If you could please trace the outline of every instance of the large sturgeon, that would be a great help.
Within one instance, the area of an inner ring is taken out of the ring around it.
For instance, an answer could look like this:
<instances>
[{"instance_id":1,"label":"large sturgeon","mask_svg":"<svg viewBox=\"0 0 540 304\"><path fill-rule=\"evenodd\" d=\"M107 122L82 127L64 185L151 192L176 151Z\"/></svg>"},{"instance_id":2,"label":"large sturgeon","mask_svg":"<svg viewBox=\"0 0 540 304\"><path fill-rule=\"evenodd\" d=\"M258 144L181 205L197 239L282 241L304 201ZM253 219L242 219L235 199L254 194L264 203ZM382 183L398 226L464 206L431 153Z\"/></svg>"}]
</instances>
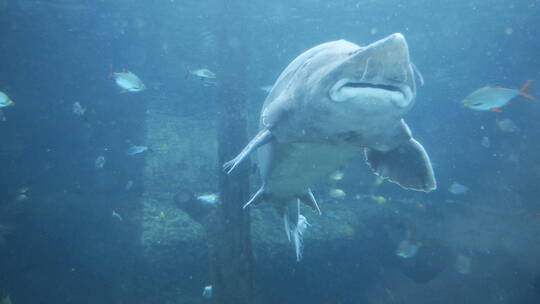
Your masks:
<instances>
[{"instance_id":1,"label":"large sturgeon","mask_svg":"<svg viewBox=\"0 0 540 304\"><path fill-rule=\"evenodd\" d=\"M412 137L410 130L402 118L413 106L416 91L414 66L410 60L407 43L402 34L397 33L364 47L342 40L325 43L308 50L292 61L279 77L264 103L260 118L260 131L234 159L224 164L224 169L229 173L258 148L258 163L262 179L262 186L244 207L266 201L273 203L284 220L287 235L294 243L298 261L301 256L302 234L308 224L299 211L300 201L320 213L319 207L309 187L313 183L328 175L362 152L366 155L366 160L376 174L408 189L430 191L437 187L429 158L422 145Z\"/></svg>"}]
</instances>

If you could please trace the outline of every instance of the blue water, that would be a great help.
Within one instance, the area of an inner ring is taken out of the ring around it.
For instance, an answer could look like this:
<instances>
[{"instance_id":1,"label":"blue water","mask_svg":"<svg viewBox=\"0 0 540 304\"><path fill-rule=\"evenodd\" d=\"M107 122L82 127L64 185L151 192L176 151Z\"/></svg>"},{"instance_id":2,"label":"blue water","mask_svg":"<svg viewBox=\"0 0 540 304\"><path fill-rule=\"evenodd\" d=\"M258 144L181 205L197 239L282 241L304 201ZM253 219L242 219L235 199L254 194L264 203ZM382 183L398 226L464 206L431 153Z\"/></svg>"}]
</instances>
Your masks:
<instances>
[{"instance_id":1,"label":"blue water","mask_svg":"<svg viewBox=\"0 0 540 304\"><path fill-rule=\"evenodd\" d=\"M297 263L288 244L278 260L256 253L257 284L264 303L540 303L540 131L540 90L534 84L528 91L537 101L516 98L500 113L476 112L460 107L459 102L475 89L491 84L517 89L528 80L540 80L540 2L531 0L461 1L381 1L255 0L236 12L243 23L247 60L245 95L248 102L248 136L255 134L257 117L266 94L259 87L272 84L289 62L304 51L320 43L343 38L363 46L396 32L405 34L413 61L427 82L418 89L416 105L406 118L416 138L426 147L434 166L439 188L428 194L406 191L388 182L375 187L373 175L360 158L345 168L343 181L321 183L313 190L329 213L309 229L324 230L325 224L350 221L346 212L369 202L369 198L354 200L354 194L382 196L389 202L361 207L368 214L348 239L306 241L303 262ZM189 75L189 71L201 68L219 71L217 81L223 76L220 38L225 27L221 1L48 0L0 0L0 91L7 93L17 105L2 109L7 121L0 121L0 296L10 295L12 303L208 303L201 295L204 285L212 283L206 246L195 264L184 265L182 254L191 255L195 250L180 250L157 261L149 261L140 242L144 209L138 203L145 192L145 161L157 151L126 157L126 150L133 145L159 145L163 143L145 142L146 118L157 110L151 106L154 100L170 100L169 112L202 121L203 128L215 126L219 98L216 87ZM110 70L135 72L147 85L147 91L123 94L109 77ZM200 170L189 167L196 159L169 166L189 183L215 178L214 163ZM394 251L409 229L415 229L423 247L414 259L398 259ZM454 262L459 255L472 259L468 274L458 273ZM510 134L497 128L497 121L510 118L520 129ZM338 187L348 194L344 203L327 197L327 191ZM454 195L447 190L454 181L471 189L463 195ZM74 101L88 108L84 118L72 114ZM93 163L100 154L106 158L105 170L98 170ZM112 210L122 210L122 223L111 217ZM28 199L17 198L26 186ZM489 148L482 145L483 136L489 138ZM125 190L128 180L134 182L130 191ZM235 48L234 39L227 47Z\"/></svg>"}]
</instances>

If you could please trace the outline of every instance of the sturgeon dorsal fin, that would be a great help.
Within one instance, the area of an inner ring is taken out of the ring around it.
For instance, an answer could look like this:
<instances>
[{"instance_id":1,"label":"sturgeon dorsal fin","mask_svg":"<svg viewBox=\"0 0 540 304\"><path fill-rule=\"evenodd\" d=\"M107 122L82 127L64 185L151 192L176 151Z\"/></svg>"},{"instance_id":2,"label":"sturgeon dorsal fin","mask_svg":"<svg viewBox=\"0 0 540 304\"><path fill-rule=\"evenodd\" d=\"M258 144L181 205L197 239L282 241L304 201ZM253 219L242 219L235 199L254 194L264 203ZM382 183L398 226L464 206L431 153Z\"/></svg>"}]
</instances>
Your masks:
<instances>
[{"instance_id":1,"label":"sturgeon dorsal fin","mask_svg":"<svg viewBox=\"0 0 540 304\"><path fill-rule=\"evenodd\" d=\"M271 132L267 129L263 129L255 136L237 156L230 161L226 162L223 166L223 168L228 174L232 172L242 161L246 159L248 155L261 146L271 141L273 137Z\"/></svg>"},{"instance_id":2,"label":"sturgeon dorsal fin","mask_svg":"<svg viewBox=\"0 0 540 304\"><path fill-rule=\"evenodd\" d=\"M310 207L316 212L320 215L322 213L311 190L312 189L308 188L306 193L302 194L297 197L300 202Z\"/></svg>"}]
</instances>

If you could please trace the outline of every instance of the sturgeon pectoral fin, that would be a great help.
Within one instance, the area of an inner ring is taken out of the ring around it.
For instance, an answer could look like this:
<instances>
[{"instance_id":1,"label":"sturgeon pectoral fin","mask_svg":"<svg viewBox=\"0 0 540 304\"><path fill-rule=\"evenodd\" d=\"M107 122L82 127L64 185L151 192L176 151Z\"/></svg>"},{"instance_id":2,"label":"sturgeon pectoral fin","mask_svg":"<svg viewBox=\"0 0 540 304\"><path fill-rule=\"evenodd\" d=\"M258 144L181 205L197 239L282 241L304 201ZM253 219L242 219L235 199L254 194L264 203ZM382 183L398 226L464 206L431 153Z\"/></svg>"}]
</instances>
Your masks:
<instances>
[{"instance_id":1,"label":"sturgeon pectoral fin","mask_svg":"<svg viewBox=\"0 0 540 304\"><path fill-rule=\"evenodd\" d=\"M312 192L311 189L308 188L307 193L306 193L302 195L298 196L298 200L302 203L310 207L316 212L320 215L321 214L322 214L320 209Z\"/></svg>"},{"instance_id":2,"label":"sturgeon pectoral fin","mask_svg":"<svg viewBox=\"0 0 540 304\"><path fill-rule=\"evenodd\" d=\"M223 169L229 174L244 160L255 150L261 146L271 141L273 137L271 132L265 128L259 132L246 146L235 158L227 162L223 165Z\"/></svg>"},{"instance_id":3,"label":"sturgeon pectoral fin","mask_svg":"<svg viewBox=\"0 0 540 304\"><path fill-rule=\"evenodd\" d=\"M391 181L396 183L405 188L422 191L430 191L436 189L436 183L431 163L429 157L421 144L412 138L407 141L396 148L386 152L382 152L366 148L365 151L366 161L377 174L382 177L387 178Z\"/></svg>"},{"instance_id":4,"label":"sturgeon pectoral fin","mask_svg":"<svg viewBox=\"0 0 540 304\"><path fill-rule=\"evenodd\" d=\"M261 187L246 204L245 203L243 207L244 209L247 207L252 204L257 204L263 201L265 192L264 187Z\"/></svg>"}]
</instances>

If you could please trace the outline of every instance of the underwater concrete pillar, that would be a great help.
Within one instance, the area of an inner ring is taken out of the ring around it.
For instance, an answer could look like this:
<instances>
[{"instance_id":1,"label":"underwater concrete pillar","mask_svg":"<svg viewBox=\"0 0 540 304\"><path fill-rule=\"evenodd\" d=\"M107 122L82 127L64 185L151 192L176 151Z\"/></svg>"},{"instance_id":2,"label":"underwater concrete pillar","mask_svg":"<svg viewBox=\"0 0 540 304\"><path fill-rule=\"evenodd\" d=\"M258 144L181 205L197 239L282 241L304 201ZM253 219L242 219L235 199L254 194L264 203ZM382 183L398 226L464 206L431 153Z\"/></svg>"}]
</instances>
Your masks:
<instances>
[{"instance_id":1,"label":"underwater concrete pillar","mask_svg":"<svg viewBox=\"0 0 540 304\"><path fill-rule=\"evenodd\" d=\"M226 304L251 304L258 303L255 299L254 276L254 261L250 233L250 223L249 210L241 208L249 198L249 162L228 175L222 169L222 164L231 159L242 150L244 145L248 142L247 133L247 108L246 93L247 55L248 47L246 42L245 23L243 18L247 2L238 0L223 0L221 17L222 27L222 32L219 38L220 65L217 71L218 89L217 99L218 123L218 160L220 205L217 211L217 222L210 234L210 251L215 303Z\"/></svg>"}]
</instances>

